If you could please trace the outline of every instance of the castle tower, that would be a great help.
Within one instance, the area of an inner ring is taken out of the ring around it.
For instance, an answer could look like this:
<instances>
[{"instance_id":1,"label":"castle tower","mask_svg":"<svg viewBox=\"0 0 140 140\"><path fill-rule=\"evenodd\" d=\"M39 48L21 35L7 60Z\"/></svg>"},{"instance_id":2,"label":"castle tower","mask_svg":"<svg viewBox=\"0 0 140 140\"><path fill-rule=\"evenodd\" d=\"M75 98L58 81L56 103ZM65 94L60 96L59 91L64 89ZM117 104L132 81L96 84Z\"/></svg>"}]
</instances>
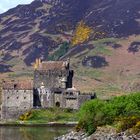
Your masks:
<instances>
[{"instance_id":1,"label":"castle tower","mask_svg":"<svg viewBox=\"0 0 140 140\"><path fill-rule=\"evenodd\" d=\"M52 88L64 88L64 89L68 88L72 88L73 71L74 70L70 70L69 63L69 61L53 61L41 62L40 60L36 60L34 74L34 88L38 88L41 87L41 84L43 81L45 88L51 89Z\"/></svg>"}]
</instances>

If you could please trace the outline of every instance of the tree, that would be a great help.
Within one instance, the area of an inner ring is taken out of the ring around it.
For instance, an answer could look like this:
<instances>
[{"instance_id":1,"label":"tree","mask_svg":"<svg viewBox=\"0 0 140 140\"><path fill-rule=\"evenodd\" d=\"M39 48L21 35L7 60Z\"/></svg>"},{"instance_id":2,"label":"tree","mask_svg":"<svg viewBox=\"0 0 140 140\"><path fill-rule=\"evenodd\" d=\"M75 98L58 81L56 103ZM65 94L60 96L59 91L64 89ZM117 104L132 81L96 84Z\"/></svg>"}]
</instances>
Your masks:
<instances>
[{"instance_id":1,"label":"tree","mask_svg":"<svg viewBox=\"0 0 140 140\"><path fill-rule=\"evenodd\" d=\"M87 26L82 20L77 26L73 37L71 42L72 44L72 46L80 44L88 40L91 34L92 30L89 26Z\"/></svg>"}]
</instances>

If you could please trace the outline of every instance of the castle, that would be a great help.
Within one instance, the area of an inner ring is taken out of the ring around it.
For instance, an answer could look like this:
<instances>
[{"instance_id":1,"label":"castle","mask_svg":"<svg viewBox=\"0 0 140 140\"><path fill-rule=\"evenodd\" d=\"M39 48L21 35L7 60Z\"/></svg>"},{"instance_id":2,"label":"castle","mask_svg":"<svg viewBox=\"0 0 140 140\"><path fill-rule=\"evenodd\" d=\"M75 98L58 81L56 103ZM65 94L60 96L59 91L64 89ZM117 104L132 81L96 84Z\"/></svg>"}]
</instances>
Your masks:
<instances>
[{"instance_id":1,"label":"castle","mask_svg":"<svg viewBox=\"0 0 140 140\"><path fill-rule=\"evenodd\" d=\"M74 71L70 69L70 64L69 60L65 61L49 61L43 62L42 63L40 59L37 59L35 64L34 67L34 75L33 82L31 81L26 81L22 82L12 81L8 82L4 81L3 84L2 95L1 116L2 119L15 119L25 112L33 108L46 108L53 107L58 106L56 107L64 108L79 109L82 103L88 100L94 99L95 98L95 94L81 94L80 91L76 90L77 89L73 87L73 81Z\"/></svg>"}]
</instances>

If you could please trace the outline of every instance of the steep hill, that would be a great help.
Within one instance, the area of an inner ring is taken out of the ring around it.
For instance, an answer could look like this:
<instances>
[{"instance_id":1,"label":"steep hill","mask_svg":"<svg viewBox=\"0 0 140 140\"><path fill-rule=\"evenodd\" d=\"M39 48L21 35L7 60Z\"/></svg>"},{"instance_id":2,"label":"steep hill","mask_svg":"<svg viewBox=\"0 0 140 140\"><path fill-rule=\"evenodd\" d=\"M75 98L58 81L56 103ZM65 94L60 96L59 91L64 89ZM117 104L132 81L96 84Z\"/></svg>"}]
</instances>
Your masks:
<instances>
[{"instance_id":1,"label":"steep hill","mask_svg":"<svg viewBox=\"0 0 140 140\"><path fill-rule=\"evenodd\" d=\"M140 80L140 74L139 70L140 66L139 60L140 54L140 35L140 7L139 9L140 1L138 0L86 0L34 0L31 4L25 5L20 5L0 15L0 70L2 79L5 75L11 78L16 77L32 77L32 65L36 58L40 58L44 60L52 60L65 59L70 56L71 58L72 67L76 70L75 86L84 91L90 90L91 91L95 90L101 92L101 97L106 92L111 91L110 96L117 92L136 90L140 89L139 86ZM84 22L86 26L97 32L101 32L105 34L104 36L95 36L91 35L89 39L84 42L74 46L71 45L71 39L73 38L75 29L80 21Z\"/></svg>"}]
</instances>

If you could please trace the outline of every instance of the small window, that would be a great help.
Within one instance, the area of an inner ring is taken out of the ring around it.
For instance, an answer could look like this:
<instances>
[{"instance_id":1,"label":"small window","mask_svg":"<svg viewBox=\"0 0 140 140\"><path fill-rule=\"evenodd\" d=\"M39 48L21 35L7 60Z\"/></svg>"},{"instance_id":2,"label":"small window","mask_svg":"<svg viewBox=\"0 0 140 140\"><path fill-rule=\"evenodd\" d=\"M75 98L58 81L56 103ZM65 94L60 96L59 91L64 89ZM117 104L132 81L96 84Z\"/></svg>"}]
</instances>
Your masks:
<instances>
[{"instance_id":1,"label":"small window","mask_svg":"<svg viewBox=\"0 0 140 140\"><path fill-rule=\"evenodd\" d=\"M70 95L73 95L73 92L70 92Z\"/></svg>"},{"instance_id":2,"label":"small window","mask_svg":"<svg viewBox=\"0 0 140 140\"><path fill-rule=\"evenodd\" d=\"M11 98L9 97L8 95L7 99Z\"/></svg>"},{"instance_id":3,"label":"small window","mask_svg":"<svg viewBox=\"0 0 140 140\"><path fill-rule=\"evenodd\" d=\"M17 87L17 84L14 84L14 89L18 88Z\"/></svg>"},{"instance_id":4,"label":"small window","mask_svg":"<svg viewBox=\"0 0 140 140\"><path fill-rule=\"evenodd\" d=\"M23 108L26 109L26 107Z\"/></svg>"},{"instance_id":5,"label":"small window","mask_svg":"<svg viewBox=\"0 0 140 140\"><path fill-rule=\"evenodd\" d=\"M18 99L19 99L18 95L17 98Z\"/></svg>"},{"instance_id":6,"label":"small window","mask_svg":"<svg viewBox=\"0 0 140 140\"><path fill-rule=\"evenodd\" d=\"M26 99L26 97L23 98Z\"/></svg>"}]
</instances>

